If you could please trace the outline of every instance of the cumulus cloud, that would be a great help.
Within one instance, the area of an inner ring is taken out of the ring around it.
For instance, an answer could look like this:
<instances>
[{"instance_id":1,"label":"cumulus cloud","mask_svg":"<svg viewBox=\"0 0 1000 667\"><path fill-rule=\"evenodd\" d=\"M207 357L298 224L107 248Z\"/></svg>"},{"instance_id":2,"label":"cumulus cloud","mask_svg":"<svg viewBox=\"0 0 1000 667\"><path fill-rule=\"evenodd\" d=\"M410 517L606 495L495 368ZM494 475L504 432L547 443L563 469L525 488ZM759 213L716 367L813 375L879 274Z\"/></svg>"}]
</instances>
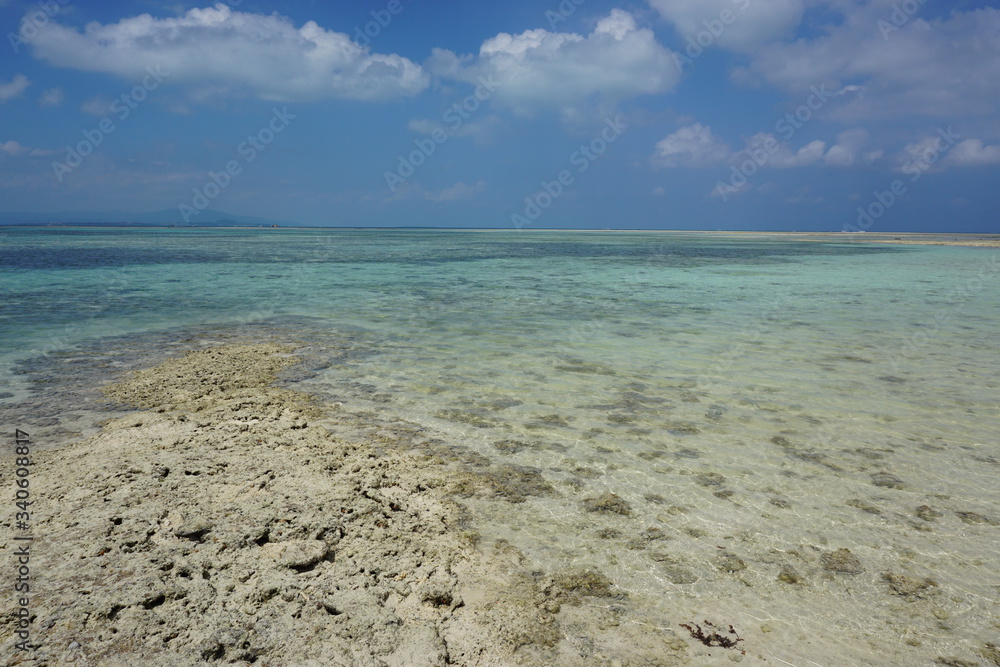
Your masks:
<instances>
[{"instance_id":1,"label":"cumulus cloud","mask_svg":"<svg viewBox=\"0 0 1000 667\"><path fill-rule=\"evenodd\" d=\"M220 3L213 8L192 9L180 17L159 19L146 14L108 24L90 23L81 31L52 22L43 27L31 42L35 56L53 65L114 75L134 81L146 75L146 67L158 67L168 74L166 82L198 87L200 95L247 95L275 101L303 101L327 98L380 100L413 95L425 89L430 79L420 66L399 55L376 54L352 41L348 35L326 30L311 20L298 29L288 18L235 11Z\"/></svg>"},{"instance_id":2,"label":"cumulus cloud","mask_svg":"<svg viewBox=\"0 0 1000 667\"><path fill-rule=\"evenodd\" d=\"M964 140L949 127L939 128L937 133L929 134L909 143L894 156L895 168L903 173L912 174L943 171L946 166L970 166L978 160L989 158L989 151L977 140ZM966 144L958 160L952 160L950 153L963 144Z\"/></svg>"},{"instance_id":3,"label":"cumulus cloud","mask_svg":"<svg viewBox=\"0 0 1000 667\"><path fill-rule=\"evenodd\" d=\"M776 168L788 168L806 166L814 164L823 158L826 144L820 140L813 140L794 152L785 144L781 144L778 151L768 164Z\"/></svg>"},{"instance_id":4,"label":"cumulus cloud","mask_svg":"<svg viewBox=\"0 0 1000 667\"><path fill-rule=\"evenodd\" d=\"M60 105L64 100L64 95L62 89L58 87L56 87L44 91L39 100L39 105L43 107L51 107Z\"/></svg>"},{"instance_id":5,"label":"cumulus cloud","mask_svg":"<svg viewBox=\"0 0 1000 667\"><path fill-rule=\"evenodd\" d=\"M81 111L90 115L99 117L106 116L111 114L114 103L110 98L98 95L90 98L81 105Z\"/></svg>"},{"instance_id":6,"label":"cumulus cloud","mask_svg":"<svg viewBox=\"0 0 1000 667\"><path fill-rule=\"evenodd\" d=\"M872 141L869 133L865 128L856 127L841 132L834 143L827 148L827 143L821 140L812 140L796 150L786 142L780 142L773 134L765 133L756 134L747 140L746 148L738 154L735 161L741 159L755 159L763 165L775 168L793 168L814 165L823 165L839 167L849 167L861 163L872 163L883 155L881 150L872 147Z\"/></svg>"},{"instance_id":7,"label":"cumulus cloud","mask_svg":"<svg viewBox=\"0 0 1000 667\"><path fill-rule=\"evenodd\" d=\"M733 154L725 142L713 135L710 128L699 123L680 128L657 143L652 160L655 165L672 168L677 167L703 167L726 163L732 158Z\"/></svg>"},{"instance_id":8,"label":"cumulus cloud","mask_svg":"<svg viewBox=\"0 0 1000 667\"><path fill-rule=\"evenodd\" d=\"M4 154L16 157L26 156L33 157L42 157L54 154L54 151L42 149L25 147L15 140L9 140L5 142L0 142L0 154Z\"/></svg>"},{"instance_id":9,"label":"cumulus cloud","mask_svg":"<svg viewBox=\"0 0 1000 667\"><path fill-rule=\"evenodd\" d=\"M737 166L750 162L754 162L753 171L765 167L785 169L818 165L849 167L861 161L870 162L882 156L881 151L872 149L869 133L864 128L852 128L839 134L836 142L827 149L827 143L821 140L813 140L796 149L786 142L782 142L772 133L761 132L745 139L744 149L734 151L720 138L713 135L711 128L697 123L679 129L656 144L652 160L654 165L673 168L680 167L706 167L729 164Z\"/></svg>"},{"instance_id":10,"label":"cumulus cloud","mask_svg":"<svg viewBox=\"0 0 1000 667\"><path fill-rule=\"evenodd\" d=\"M861 162L871 163L880 158L883 154L881 150L872 147L870 134L866 129L859 127L846 130L838 135L837 142L829 148L824 157L826 163L833 166L849 167Z\"/></svg>"},{"instance_id":11,"label":"cumulus cloud","mask_svg":"<svg viewBox=\"0 0 1000 667\"><path fill-rule=\"evenodd\" d=\"M17 73L10 82L5 83L0 80L0 104L5 103L9 100L16 98L22 95L26 88L30 85L30 81L23 75Z\"/></svg>"},{"instance_id":12,"label":"cumulus cloud","mask_svg":"<svg viewBox=\"0 0 1000 667\"><path fill-rule=\"evenodd\" d=\"M868 143L868 132L862 128L857 128L840 133L838 137L838 143L832 146L825 155L825 159L828 164L839 166L852 166L858 158L860 150Z\"/></svg>"},{"instance_id":13,"label":"cumulus cloud","mask_svg":"<svg viewBox=\"0 0 1000 667\"><path fill-rule=\"evenodd\" d=\"M711 39L709 44L740 51L749 51L766 42L782 37L800 23L804 9L802 0L649 0L649 4L673 25L682 38L700 44L698 38L701 33L708 35L701 41Z\"/></svg>"},{"instance_id":14,"label":"cumulus cloud","mask_svg":"<svg viewBox=\"0 0 1000 667\"><path fill-rule=\"evenodd\" d=\"M2 152L12 156L19 156L27 152L29 149L19 144L19 142L13 140L9 140L6 142L0 143L0 152Z\"/></svg>"},{"instance_id":15,"label":"cumulus cloud","mask_svg":"<svg viewBox=\"0 0 1000 667\"><path fill-rule=\"evenodd\" d=\"M949 168L973 167L1000 164L1000 144L988 145L978 138L961 139L949 130L939 130L937 134L923 137L906 145L895 157L897 169L905 173L929 172L939 172Z\"/></svg>"},{"instance_id":16,"label":"cumulus cloud","mask_svg":"<svg viewBox=\"0 0 1000 667\"><path fill-rule=\"evenodd\" d=\"M713 135L710 127L696 123L679 129L656 144L652 160L655 165L672 168L681 167L707 167L750 160L756 163L757 167L788 168L806 166L818 163L824 158L826 143L817 139L794 151L787 143L782 143L771 133L757 133L746 140L743 150L734 151L721 139Z\"/></svg>"},{"instance_id":17,"label":"cumulus cloud","mask_svg":"<svg viewBox=\"0 0 1000 667\"><path fill-rule=\"evenodd\" d=\"M761 166L783 169L808 166L819 163L824 157L825 153L826 143L820 140L812 140L796 151L787 143L779 142L773 134L767 133L758 133L747 139L745 149L734 155L732 161L753 160Z\"/></svg>"},{"instance_id":18,"label":"cumulus cloud","mask_svg":"<svg viewBox=\"0 0 1000 667\"><path fill-rule=\"evenodd\" d=\"M462 81L482 87L485 96L520 113L530 113L539 109L566 108L597 97L606 102L614 102L640 95L670 91L679 80L680 73L672 53L657 42L651 30L638 27L633 15L615 8L598 22L593 32L587 36L536 29L516 35L501 33L483 42L477 56L468 55L460 56L448 50L435 49L427 64L428 69L438 77Z\"/></svg>"},{"instance_id":19,"label":"cumulus cloud","mask_svg":"<svg viewBox=\"0 0 1000 667\"><path fill-rule=\"evenodd\" d=\"M1000 164L1000 145L985 145L982 140L972 138L963 140L954 146L948 154L947 163L954 166L978 166L996 164Z\"/></svg>"},{"instance_id":20,"label":"cumulus cloud","mask_svg":"<svg viewBox=\"0 0 1000 667\"><path fill-rule=\"evenodd\" d=\"M878 29L879 22L892 26L893 4L890 0L871 0L847 3L828 1L827 23L814 31L818 36L787 43L770 43L754 52L747 69L734 71L734 79L744 82L753 80L770 84L794 94L800 94L815 85L825 84L835 89L848 85L862 86L865 92L836 110L836 115L844 120L917 114L950 117L957 115L992 115L1000 108L1000 9L989 7L968 11L952 10L946 18L923 19L918 15L910 17L896 30L885 32Z\"/></svg>"}]
</instances>

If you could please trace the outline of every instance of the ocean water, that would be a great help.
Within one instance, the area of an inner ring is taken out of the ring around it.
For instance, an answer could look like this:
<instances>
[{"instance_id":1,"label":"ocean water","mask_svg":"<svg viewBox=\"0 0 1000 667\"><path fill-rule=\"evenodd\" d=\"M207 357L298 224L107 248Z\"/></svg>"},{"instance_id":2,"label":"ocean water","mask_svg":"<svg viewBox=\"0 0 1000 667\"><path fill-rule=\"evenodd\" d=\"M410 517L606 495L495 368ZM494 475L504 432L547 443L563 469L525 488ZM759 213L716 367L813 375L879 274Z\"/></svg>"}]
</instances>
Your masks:
<instances>
[{"instance_id":1,"label":"ocean water","mask_svg":"<svg viewBox=\"0 0 1000 667\"><path fill-rule=\"evenodd\" d=\"M107 411L90 390L126 370L183 349L236 337L299 340L310 346L311 371L287 381L379 421L403 420L423 428L439 456L496 480L494 493L474 493L462 499L483 539L510 541L541 571L596 568L628 596L593 606L624 629L684 638L702 664L929 664L952 657L988 665L989 645L1000 644L1000 265L996 249L803 241L800 237L639 232L76 229L0 228L0 415L52 446L88 434ZM700 646L680 624L706 620L741 633L740 652Z\"/></svg>"}]
</instances>

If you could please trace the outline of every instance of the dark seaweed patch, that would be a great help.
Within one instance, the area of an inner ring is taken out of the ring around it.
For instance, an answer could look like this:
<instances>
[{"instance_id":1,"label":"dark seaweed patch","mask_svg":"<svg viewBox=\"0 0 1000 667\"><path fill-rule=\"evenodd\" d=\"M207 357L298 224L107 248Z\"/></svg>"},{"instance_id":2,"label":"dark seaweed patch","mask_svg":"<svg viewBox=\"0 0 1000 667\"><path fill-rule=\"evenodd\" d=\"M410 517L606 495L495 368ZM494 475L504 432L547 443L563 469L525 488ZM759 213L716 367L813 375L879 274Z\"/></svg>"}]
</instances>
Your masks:
<instances>
[{"instance_id":1,"label":"dark seaweed patch","mask_svg":"<svg viewBox=\"0 0 1000 667\"><path fill-rule=\"evenodd\" d=\"M738 644L744 640L740 637L732 625L728 625L728 630L723 627L717 626L706 620L703 621L707 629L707 632L699 625L695 623L687 624L680 624L680 626L688 630L691 634L692 638L696 639L706 646L714 647L716 646L729 649L739 650ZM745 655L745 650L740 652Z\"/></svg>"}]
</instances>

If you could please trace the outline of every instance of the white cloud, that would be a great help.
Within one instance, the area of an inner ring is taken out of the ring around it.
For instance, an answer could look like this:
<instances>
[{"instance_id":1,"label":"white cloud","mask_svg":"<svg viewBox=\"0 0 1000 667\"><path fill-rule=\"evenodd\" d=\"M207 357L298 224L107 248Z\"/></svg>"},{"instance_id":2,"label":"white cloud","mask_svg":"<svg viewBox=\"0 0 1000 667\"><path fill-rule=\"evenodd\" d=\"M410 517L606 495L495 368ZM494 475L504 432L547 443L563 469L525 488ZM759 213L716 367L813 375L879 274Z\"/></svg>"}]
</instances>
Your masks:
<instances>
[{"instance_id":1,"label":"white cloud","mask_svg":"<svg viewBox=\"0 0 1000 667\"><path fill-rule=\"evenodd\" d=\"M649 4L674 26L687 45L693 43L705 48L714 45L740 51L750 51L761 44L784 36L801 21L803 13L803 0L649 0Z\"/></svg>"},{"instance_id":2,"label":"white cloud","mask_svg":"<svg viewBox=\"0 0 1000 667\"><path fill-rule=\"evenodd\" d=\"M485 190L486 182L481 180L471 185L469 185L464 182L459 182L449 187L437 192L425 192L425 198L432 201L439 202L471 199Z\"/></svg>"},{"instance_id":3,"label":"white cloud","mask_svg":"<svg viewBox=\"0 0 1000 667\"><path fill-rule=\"evenodd\" d=\"M0 104L5 103L9 100L21 96L26 88L30 85L30 81L23 75L17 73L10 82L6 83L0 82Z\"/></svg>"},{"instance_id":4,"label":"white cloud","mask_svg":"<svg viewBox=\"0 0 1000 667\"><path fill-rule=\"evenodd\" d=\"M56 87L44 91L39 100L39 105L43 107L51 107L60 105L64 100L64 95L62 89L58 87Z\"/></svg>"},{"instance_id":5,"label":"white cloud","mask_svg":"<svg viewBox=\"0 0 1000 667\"><path fill-rule=\"evenodd\" d=\"M409 120L408 129L419 134L430 135L434 130L439 129L445 132L450 137L468 137L473 139L476 144L483 145L490 143L501 123L500 117L494 114L489 114L481 119L466 121L456 128L451 125L425 118L416 118Z\"/></svg>"},{"instance_id":6,"label":"white cloud","mask_svg":"<svg viewBox=\"0 0 1000 667\"><path fill-rule=\"evenodd\" d=\"M957 143L949 144L946 139L947 133L943 135L939 134L925 136L908 144L898 153L894 157L897 170L910 174L929 172L935 173L943 170L944 157L952 150L957 147Z\"/></svg>"},{"instance_id":7,"label":"white cloud","mask_svg":"<svg viewBox=\"0 0 1000 667\"><path fill-rule=\"evenodd\" d=\"M408 129L416 133L428 135L438 128L444 131L444 126L430 119L422 118L417 118L409 120L408 124Z\"/></svg>"},{"instance_id":8,"label":"white cloud","mask_svg":"<svg viewBox=\"0 0 1000 667\"><path fill-rule=\"evenodd\" d=\"M666 167L705 167L728 162L733 154L724 141L712 135L711 129L699 123L680 128L657 143L652 160L655 165Z\"/></svg>"},{"instance_id":9,"label":"white cloud","mask_svg":"<svg viewBox=\"0 0 1000 667\"><path fill-rule=\"evenodd\" d=\"M881 151L864 151L870 145L870 137L868 131L863 128L853 128L840 133L837 138L837 143L830 147L824 157L826 164L845 167L852 166L861 159L870 163L882 155Z\"/></svg>"},{"instance_id":10,"label":"white cloud","mask_svg":"<svg viewBox=\"0 0 1000 667\"><path fill-rule=\"evenodd\" d=\"M81 110L85 113L95 116L100 117L106 116L112 114L113 101L108 98L101 96L94 96L84 102L81 106Z\"/></svg>"},{"instance_id":11,"label":"white cloud","mask_svg":"<svg viewBox=\"0 0 1000 667\"><path fill-rule=\"evenodd\" d=\"M501 33L483 43L477 56L459 56L450 51L436 48L426 65L435 75L482 86L484 81L490 85L481 89L486 97L526 115L539 109L571 107L596 98L612 103L639 95L670 91L679 80L680 73L671 52L657 42L651 30L638 27L632 14L615 8L599 22L589 36L535 29L516 35Z\"/></svg>"},{"instance_id":12,"label":"white cloud","mask_svg":"<svg viewBox=\"0 0 1000 667\"><path fill-rule=\"evenodd\" d=\"M823 158L826 144L820 140L813 140L805 145L793 154L784 144L779 152L779 158L773 166L778 167L785 168L811 165ZM787 155L783 152L787 150Z\"/></svg>"},{"instance_id":13,"label":"white cloud","mask_svg":"<svg viewBox=\"0 0 1000 667\"><path fill-rule=\"evenodd\" d=\"M950 150L946 161L949 165L958 166L978 166L996 164L1000 164L1000 145L987 146L979 139L972 138L961 141Z\"/></svg>"},{"instance_id":14,"label":"white cloud","mask_svg":"<svg viewBox=\"0 0 1000 667\"><path fill-rule=\"evenodd\" d=\"M25 147L15 140L9 140L5 142L0 142L0 152L14 157L18 157L26 155L32 157L42 157L54 154L54 151L49 150Z\"/></svg>"},{"instance_id":15,"label":"white cloud","mask_svg":"<svg viewBox=\"0 0 1000 667\"><path fill-rule=\"evenodd\" d=\"M761 132L745 139L745 148L733 152L722 139L713 135L710 127L695 123L678 130L657 143L652 160L654 165L666 167L708 167L717 165L730 164L739 168L747 164L746 171L754 171L765 167L784 169L824 164L831 166L851 166L862 160L869 162L882 156L881 150L868 150L870 140L868 132L862 128L852 128L839 134L836 142L828 149L825 141L813 140L796 149L786 142L779 141L774 134Z\"/></svg>"},{"instance_id":16,"label":"white cloud","mask_svg":"<svg viewBox=\"0 0 1000 667\"><path fill-rule=\"evenodd\" d=\"M199 87L198 94L208 97L220 95L248 95L275 101L297 101L333 98L376 100L414 95L427 87L429 78L420 66L401 56L376 54L353 42L348 35L323 29L311 20L298 29L285 17L234 11L220 3L213 8L192 9L180 17L158 19L146 14L105 25L90 22L82 32L50 21L31 41L35 56L57 66L112 74L135 82L146 75L146 67L158 67L167 74L167 82Z\"/></svg>"},{"instance_id":17,"label":"white cloud","mask_svg":"<svg viewBox=\"0 0 1000 667\"><path fill-rule=\"evenodd\" d=\"M953 117L957 115L994 115L1000 107L1000 9L988 7L970 11L951 10L947 17L925 20L917 14L897 30L884 33L879 29L880 21L891 23L894 3L890 0L869 0L862 2L838 2L827 0L826 23L817 25L811 32L819 36L786 43L771 43L754 52L748 69L735 71L734 78L740 82L763 81L798 96L813 86L824 84L835 90L847 85L862 86L864 94L853 97L833 111L833 115L845 120L864 118L898 118L901 114Z\"/></svg>"},{"instance_id":18,"label":"white cloud","mask_svg":"<svg viewBox=\"0 0 1000 667\"><path fill-rule=\"evenodd\" d=\"M29 149L19 144L19 142L12 140L8 140L9 141L0 144L0 152L2 152L12 156L19 156L27 152Z\"/></svg>"},{"instance_id":19,"label":"white cloud","mask_svg":"<svg viewBox=\"0 0 1000 667\"><path fill-rule=\"evenodd\" d=\"M746 148L735 156L734 161L753 160L764 166L775 168L793 168L813 165L823 160L826 144L822 140L814 140L806 144L797 150L793 150L787 143L778 142L774 135L767 133L758 133L747 140Z\"/></svg>"},{"instance_id":20,"label":"white cloud","mask_svg":"<svg viewBox=\"0 0 1000 667\"><path fill-rule=\"evenodd\" d=\"M779 142L772 133L759 133L749 138L746 143L746 148L734 157L734 161L754 159L763 166L775 168L792 168L823 164L830 166L845 167L853 166L861 162L870 163L882 157L882 150L871 149L871 137L866 129L858 127L843 131L837 137L837 142L827 147L827 143L821 140L812 140L796 150L787 143Z\"/></svg>"}]
</instances>

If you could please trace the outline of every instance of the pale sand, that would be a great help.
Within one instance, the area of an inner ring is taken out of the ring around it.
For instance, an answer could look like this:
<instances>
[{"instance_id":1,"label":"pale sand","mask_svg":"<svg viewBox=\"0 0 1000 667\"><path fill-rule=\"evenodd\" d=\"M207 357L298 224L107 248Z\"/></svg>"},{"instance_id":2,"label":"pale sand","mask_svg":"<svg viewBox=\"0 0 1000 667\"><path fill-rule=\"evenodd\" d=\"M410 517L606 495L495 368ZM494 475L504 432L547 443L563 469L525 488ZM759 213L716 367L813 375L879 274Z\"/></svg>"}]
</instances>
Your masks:
<instances>
[{"instance_id":1,"label":"pale sand","mask_svg":"<svg viewBox=\"0 0 1000 667\"><path fill-rule=\"evenodd\" d=\"M778 240L865 243L875 243L980 247L1000 247L1000 234L899 233L887 232L881 233L805 232L701 230L697 231L675 230L648 230L667 234L772 238Z\"/></svg>"},{"instance_id":2,"label":"pale sand","mask_svg":"<svg viewBox=\"0 0 1000 667\"><path fill-rule=\"evenodd\" d=\"M896 244L983 247L1000 248L1000 235L953 234L881 233L828 233L824 234L806 234L798 240L829 241L840 241L847 240L860 243L879 243Z\"/></svg>"},{"instance_id":3,"label":"pale sand","mask_svg":"<svg viewBox=\"0 0 1000 667\"><path fill-rule=\"evenodd\" d=\"M524 229L518 233L543 232L594 233L649 233L686 236L737 237L756 237L780 240L865 243L876 243L981 247L1000 247L1000 234L932 233L872 232L857 233L843 232L754 231L722 230L699 230L623 229ZM465 230L437 230L442 231L499 231L491 229L480 230L469 229Z\"/></svg>"},{"instance_id":4,"label":"pale sand","mask_svg":"<svg viewBox=\"0 0 1000 667\"><path fill-rule=\"evenodd\" d=\"M272 384L278 370L295 362L292 346L229 344L188 353L107 388L108 396L142 409L107 423L98 435L57 449L34 452L30 483L35 499L31 551L33 652L15 650L14 594L4 595L2 664L149 665L213 664L388 666L447 665L673 665L688 662L689 638L616 622L607 610L630 605L628 597L600 572L530 572L521 553L502 542L485 543L469 527L455 493L495 494L498 502L517 502L520 493L546 489L529 475L497 469L488 474L462 473L446 464L420 426L377 420ZM0 470L1 488L13 489L13 465ZM5 550L14 551L13 530L4 530Z\"/></svg>"}]
</instances>

